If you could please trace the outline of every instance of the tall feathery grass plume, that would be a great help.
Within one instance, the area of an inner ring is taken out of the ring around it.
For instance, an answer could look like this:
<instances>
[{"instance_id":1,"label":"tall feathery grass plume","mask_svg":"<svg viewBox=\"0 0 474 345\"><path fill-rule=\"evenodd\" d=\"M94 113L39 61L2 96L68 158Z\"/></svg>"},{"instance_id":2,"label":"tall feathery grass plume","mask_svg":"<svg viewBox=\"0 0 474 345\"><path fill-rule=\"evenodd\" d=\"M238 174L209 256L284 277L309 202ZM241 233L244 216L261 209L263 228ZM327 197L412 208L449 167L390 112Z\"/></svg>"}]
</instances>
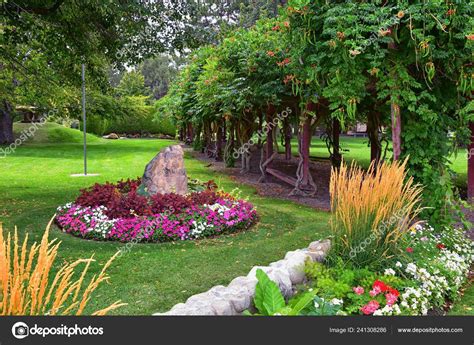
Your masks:
<instances>
[{"instance_id":1,"label":"tall feathery grass plume","mask_svg":"<svg viewBox=\"0 0 474 345\"><path fill-rule=\"evenodd\" d=\"M107 268L111 265L117 254L112 257L104 266L101 272L93 276L86 286L84 282L86 275L91 263L95 261L93 258L76 260L72 263L64 263L54 275L52 271L60 244L56 239L49 241L49 232L52 220L48 225L40 243L34 243L28 247L28 233L20 246L16 227L13 236L9 233L5 236L0 222L0 315L82 315L93 293L102 282L108 281L109 277L106 273ZM124 305L118 301L108 307L93 313L93 315L103 315ZM80 265L85 265L80 274L75 274Z\"/></svg>"},{"instance_id":2,"label":"tall feathery grass plume","mask_svg":"<svg viewBox=\"0 0 474 345\"><path fill-rule=\"evenodd\" d=\"M421 211L420 205L422 189L419 185L414 184L413 178L407 176L407 158L402 162L384 163L377 165L372 163L366 172L353 162L350 167L344 164L338 169L333 169L331 174L330 189L332 215L331 220L331 228L333 236L333 244L329 259L334 260L338 257L356 267L370 266L374 268L381 267L392 258L403 252L403 236L410 228Z\"/></svg>"}]
</instances>

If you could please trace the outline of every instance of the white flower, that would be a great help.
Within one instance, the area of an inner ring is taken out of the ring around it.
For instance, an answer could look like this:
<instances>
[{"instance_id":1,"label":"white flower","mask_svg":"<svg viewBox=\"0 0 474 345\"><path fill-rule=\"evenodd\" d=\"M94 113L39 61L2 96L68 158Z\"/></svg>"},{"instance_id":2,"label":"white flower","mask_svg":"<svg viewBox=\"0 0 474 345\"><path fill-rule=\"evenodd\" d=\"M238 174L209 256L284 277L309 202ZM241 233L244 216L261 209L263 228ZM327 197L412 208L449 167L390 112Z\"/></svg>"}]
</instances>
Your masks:
<instances>
[{"instance_id":1,"label":"white flower","mask_svg":"<svg viewBox=\"0 0 474 345\"><path fill-rule=\"evenodd\" d=\"M373 313L373 316L382 316L383 314L381 309L377 309L379 310L375 310Z\"/></svg>"},{"instance_id":2,"label":"white flower","mask_svg":"<svg viewBox=\"0 0 474 345\"><path fill-rule=\"evenodd\" d=\"M389 269L385 269L384 274L385 275L390 276L394 276L396 272L391 268L387 268Z\"/></svg>"},{"instance_id":3,"label":"white flower","mask_svg":"<svg viewBox=\"0 0 474 345\"><path fill-rule=\"evenodd\" d=\"M330 302L331 304L336 305L341 305L343 304L343 300L341 299L333 298Z\"/></svg>"},{"instance_id":4,"label":"white flower","mask_svg":"<svg viewBox=\"0 0 474 345\"><path fill-rule=\"evenodd\" d=\"M395 266L400 268L401 267L403 266L401 262L397 261L395 265Z\"/></svg>"}]
</instances>

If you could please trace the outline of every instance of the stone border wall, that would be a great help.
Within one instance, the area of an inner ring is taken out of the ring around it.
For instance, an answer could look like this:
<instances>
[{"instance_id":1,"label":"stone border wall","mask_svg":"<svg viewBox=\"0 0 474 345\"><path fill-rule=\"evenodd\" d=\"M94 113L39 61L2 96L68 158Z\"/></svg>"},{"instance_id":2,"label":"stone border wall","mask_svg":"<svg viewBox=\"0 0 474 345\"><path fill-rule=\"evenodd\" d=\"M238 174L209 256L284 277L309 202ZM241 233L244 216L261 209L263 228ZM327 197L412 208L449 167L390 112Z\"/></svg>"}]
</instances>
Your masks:
<instances>
[{"instance_id":1,"label":"stone border wall","mask_svg":"<svg viewBox=\"0 0 474 345\"><path fill-rule=\"evenodd\" d=\"M288 252L283 259L272 263L268 266L256 266L252 268L248 275L235 278L228 286L216 286L205 292L189 297L185 303L179 303L167 312L153 314L159 316L177 316L202 315L211 316L240 315L246 310L253 308L253 299L255 292L255 287L257 283L256 274L257 269L261 269L267 273L270 279L277 283L282 293L286 297L291 297L295 291L295 286L305 281L304 265L307 259L309 259L314 262L322 262L326 256L330 248L330 240L312 242L307 248Z\"/></svg>"}]
</instances>

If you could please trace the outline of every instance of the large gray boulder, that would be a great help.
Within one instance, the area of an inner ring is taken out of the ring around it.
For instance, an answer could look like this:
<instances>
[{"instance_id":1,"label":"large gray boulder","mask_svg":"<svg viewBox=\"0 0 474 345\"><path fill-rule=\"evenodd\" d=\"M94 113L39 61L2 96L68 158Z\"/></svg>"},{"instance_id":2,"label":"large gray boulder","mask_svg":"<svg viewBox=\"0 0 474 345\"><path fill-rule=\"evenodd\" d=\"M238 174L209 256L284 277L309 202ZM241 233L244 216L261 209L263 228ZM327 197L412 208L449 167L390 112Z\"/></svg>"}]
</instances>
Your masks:
<instances>
[{"instance_id":1,"label":"large gray boulder","mask_svg":"<svg viewBox=\"0 0 474 345\"><path fill-rule=\"evenodd\" d=\"M184 163L184 153L180 145L173 145L163 149L154 157L146 167L142 182L147 192L151 195L159 193L161 194L174 193L185 195L188 191L188 181Z\"/></svg>"}]
</instances>

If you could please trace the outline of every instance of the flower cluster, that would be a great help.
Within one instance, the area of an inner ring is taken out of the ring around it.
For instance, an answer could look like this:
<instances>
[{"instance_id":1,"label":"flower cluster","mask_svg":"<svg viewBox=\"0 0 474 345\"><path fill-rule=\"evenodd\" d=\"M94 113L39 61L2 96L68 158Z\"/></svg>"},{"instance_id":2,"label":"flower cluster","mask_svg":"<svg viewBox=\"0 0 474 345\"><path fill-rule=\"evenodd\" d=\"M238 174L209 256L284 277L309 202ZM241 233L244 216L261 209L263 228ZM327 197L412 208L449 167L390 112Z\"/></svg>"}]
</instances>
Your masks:
<instances>
[{"instance_id":1,"label":"flower cluster","mask_svg":"<svg viewBox=\"0 0 474 345\"><path fill-rule=\"evenodd\" d=\"M446 299L453 300L457 297L460 287L464 284L474 257L473 243L465 236L461 230L447 227L443 232L435 233L431 226L418 224L411 231L407 257L401 259L395 263L395 267L386 269L385 273L394 274L396 271L398 275L409 278L413 285L405 288L400 298L400 306L404 314L413 315L426 315L431 308L444 306Z\"/></svg>"},{"instance_id":2,"label":"flower cluster","mask_svg":"<svg viewBox=\"0 0 474 345\"><path fill-rule=\"evenodd\" d=\"M369 293L371 300L360 308L360 311L365 315L395 315L400 313L397 305L395 304L398 300L400 294L398 290L378 279L372 284L372 288ZM363 295L365 291L363 287L359 286L353 288L354 293L359 296ZM385 305L381 310L380 307L383 303Z\"/></svg>"},{"instance_id":3,"label":"flower cluster","mask_svg":"<svg viewBox=\"0 0 474 345\"><path fill-rule=\"evenodd\" d=\"M146 191L141 184L141 179L138 178L134 180L124 180L113 183L96 184L89 188L81 190L81 193L74 203L79 206L95 208L101 206L105 207L105 214L110 218L135 218L136 215L145 216L152 216L160 213L169 212L179 212L194 205L213 204L220 197L226 198L229 197L222 192L215 192L216 187L214 181L209 181L204 183L200 183L201 188L199 189L197 184L194 180L191 190L194 191L188 195L181 195L173 193L163 194L156 194L152 196L148 196Z\"/></svg>"},{"instance_id":4,"label":"flower cluster","mask_svg":"<svg viewBox=\"0 0 474 345\"><path fill-rule=\"evenodd\" d=\"M98 240L113 240L123 242L160 242L176 240L192 240L221 234L234 232L248 228L257 220L257 214L253 205L247 201L235 199L227 195L225 197L214 194L211 199L208 191L195 193L185 200L199 199L206 201L212 199L213 203L207 204L194 204L177 209L163 205L164 212L151 214L140 214L131 209L124 217L112 217L108 215L108 208L102 205L98 206L85 206L74 203L70 203L58 208L56 221L63 231L84 238ZM198 197L200 193L207 193L203 198Z\"/></svg>"},{"instance_id":5,"label":"flower cluster","mask_svg":"<svg viewBox=\"0 0 474 345\"><path fill-rule=\"evenodd\" d=\"M445 307L457 299L461 288L466 282L473 259L474 249L472 241L466 237L462 230L447 227L443 232L437 232L428 225L418 224L401 239L404 249L400 254L393 257L391 264L377 272L368 268L362 269L344 267L342 263L330 268L307 264L305 272L310 279L314 279L321 296L328 296L344 299L344 304L341 312L348 314L379 315L426 315L432 310L438 310ZM335 278L328 281L328 276Z\"/></svg>"}]
</instances>

